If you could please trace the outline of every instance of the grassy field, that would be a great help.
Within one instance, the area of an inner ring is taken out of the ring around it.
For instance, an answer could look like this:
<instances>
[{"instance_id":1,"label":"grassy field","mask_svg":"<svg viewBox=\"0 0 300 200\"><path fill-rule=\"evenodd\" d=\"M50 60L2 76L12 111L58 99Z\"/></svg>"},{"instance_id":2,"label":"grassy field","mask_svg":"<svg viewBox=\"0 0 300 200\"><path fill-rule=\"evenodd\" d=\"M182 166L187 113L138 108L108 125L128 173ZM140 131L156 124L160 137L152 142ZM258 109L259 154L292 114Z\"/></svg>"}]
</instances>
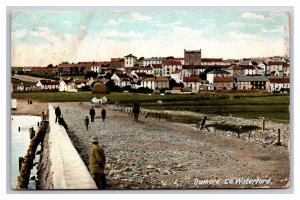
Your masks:
<instances>
[{"instance_id":1,"label":"grassy field","mask_svg":"<svg viewBox=\"0 0 300 200\"><path fill-rule=\"evenodd\" d=\"M247 118L257 118L262 116L269 120L284 123L289 123L289 101L290 99L288 94L255 93L207 93L195 94L177 95L171 94L162 96L158 94L146 95L148 94L117 93L113 93L105 95L97 94L93 94L90 92L66 93L52 92L44 93L13 93L12 98L29 99L53 102L67 101L74 102L85 102L90 101L94 96L101 99L104 95L109 99L109 103L113 103L118 102L123 105L127 106L131 106L134 101L139 101L142 108L146 108L158 110L176 110L198 112L210 114L215 114L228 116L229 115ZM161 100L164 104L158 104L157 100Z\"/></svg>"},{"instance_id":2,"label":"grassy field","mask_svg":"<svg viewBox=\"0 0 300 200\"><path fill-rule=\"evenodd\" d=\"M18 84L23 83L25 87L28 87L36 85L36 83L34 82L23 81L12 77L11 79L11 83Z\"/></svg>"}]
</instances>

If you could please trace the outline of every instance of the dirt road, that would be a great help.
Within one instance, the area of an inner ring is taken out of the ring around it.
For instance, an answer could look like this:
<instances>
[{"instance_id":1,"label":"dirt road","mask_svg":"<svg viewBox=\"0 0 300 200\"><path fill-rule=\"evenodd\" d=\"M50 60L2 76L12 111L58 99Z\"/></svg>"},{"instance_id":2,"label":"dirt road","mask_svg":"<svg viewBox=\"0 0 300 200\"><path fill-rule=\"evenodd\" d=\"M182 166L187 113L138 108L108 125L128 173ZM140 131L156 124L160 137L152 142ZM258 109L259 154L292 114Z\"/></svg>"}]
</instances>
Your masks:
<instances>
[{"instance_id":1,"label":"dirt road","mask_svg":"<svg viewBox=\"0 0 300 200\"><path fill-rule=\"evenodd\" d=\"M251 140L229 136L225 133L213 132L206 130L201 131L195 128L180 124L160 122L152 118L142 118L137 122L133 122L133 117L119 112L112 106L107 106L107 122L103 123L100 117L100 108L96 108L96 120L91 124L87 132L84 126L84 118L88 115L90 105L86 104L79 106L65 103L60 105L65 120L69 126L69 133L71 140L87 165L88 159L89 139L92 135L96 135L104 147L107 159L106 170L109 189L154 189L167 188L171 189L214 188L280 188L288 186L289 178L289 154L286 146L267 145Z\"/></svg>"}]
</instances>

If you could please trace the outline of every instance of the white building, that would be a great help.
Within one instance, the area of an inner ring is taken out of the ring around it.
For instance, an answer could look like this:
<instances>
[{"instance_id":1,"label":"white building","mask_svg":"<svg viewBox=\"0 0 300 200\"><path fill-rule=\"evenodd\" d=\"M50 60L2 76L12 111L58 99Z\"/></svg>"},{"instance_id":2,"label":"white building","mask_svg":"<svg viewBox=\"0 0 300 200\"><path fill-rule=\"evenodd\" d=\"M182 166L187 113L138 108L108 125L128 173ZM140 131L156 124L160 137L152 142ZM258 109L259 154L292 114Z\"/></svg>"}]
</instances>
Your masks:
<instances>
[{"instance_id":1,"label":"white building","mask_svg":"<svg viewBox=\"0 0 300 200\"><path fill-rule=\"evenodd\" d=\"M162 64L162 63L164 59L165 58L159 57L154 57L150 58L144 58L142 64L143 62L143 66L150 66L154 64Z\"/></svg>"},{"instance_id":2,"label":"white building","mask_svg":"<svg viewBox=\"0 0 300 200\"><path fill-rule=\"evenodd\" d=\"M38 81L36 85L36 87L38 87L43 90L54 90L58 89L59 83L59 81L55 80L43 80L45 79Z\"/></svg>"},{"instance_id":3,"label":"white building","mask_svg":"<svg viewBox=\"0 0 300 200\"><path fill-rule=\"evenodd\" d=\"M206 66L194 65L183 65L182 68L182 75L185 77L197 75L200 75L200 73L204 72L206 68Z\"/></svg>"},{"instance_id":4,"label":"white building","mask_svg":"<svg viewBox=\"0 0 300 200\"><path fill-rule=\"evenodd\" d=\"M211 66L220 65L226 65L230 64L228 62L224 62L223 59L224 58L202 58L201 61L201 65Z\"/></svg>"},{"instance_id":5,"label":"white building","mask_svg":"<svg viewBox=\"0 0 300 200\"><path fill-rule=\"evenodd\" d=\"M137 62L137 57L136 57L131 54L130 54L124 57L124 64L125 68L130 68L134 67Z\"/></svg>"},{"instance_id":6,"label":"white building","mask_svg":"<svg viewBox=\"0 0 300 200\"><path fill-rule=\"evenodd\" d=\"M175 83L178 83L182 82L182 69L178 69L180 70L175 70L171 75L171 79L173 79L177 82Z\"/></svg>"},{"instance_id":7,"label":"white building","mask_svg":"<svg viewBox=\"0 0 300 200\"><path fill-rule=\"evenodd\" d=\"M91 69L91 71L99 73L101 73L101 64L99 63L94 63L96 64L92 64Z\"/></svg>"},{"instance_id":8,"label":"white building","mask_svg":"<svg viewBox=\"0 0 300 200\"><path fill-rule=\"evenodd\" d=\"M167 60L162 63L162 76L171 76L171 75L175 70L182 69L182 65L180 61L171 60Z\"/></svg>"},{"instance_id":9,"label":"white building","mask_svg":"<svg viewBox=\"0 0 300 200\"><path fill-rule=\"evenodd\" d=\"M193 76L191 77L183 77L183 81L184 87L190 88L191 89L193 93L198 93L200 89L201 81L200 83L200 78L197 76Z\"/></svg>"},{"instance_id":10,"label":"white building","mask_svg":"<svg viewBox=\"0 0 300 200\"><path fill-rule=\"evenodd\" d=\"M284 63L280 61L269 61L268 63L267 70L268 74L271 74L277 76L283 76L283 65L287 63Z\"/></svg>"},{"instance_id":11,"label":"white building","mask_svg":"<svg viewBox=\"0 0 300 200\"><path fill-rule=\"evenodd\" d=\"M227 71L225 70L221 70L219 71L212 71L207 73L207 79L210 84L212 84L214 79L214 77L229 77L230 75L231 74Z\"/></svg>"},{"instance_id":12,"label":"white building","mask_svg":"<svg viewBox=\"0 0 300 200\"><path fill-rule=\"evenodd\" d=\"M152 67L148 66L146 67L141 67L135 71L139 73L144 73L148 75L153 75L154 73L154 71Z\"/></svg>"},{"instance_id":13,"label":"white building","mask_svg":"<svg viewBox=\"0 0 300 200\"><path fill-rule=\"evenodd\" d=\"M141 81L141 86L143 87L147 87L154 90L159 89L165 88L169 88L169 80L171 80L167 77L158 77L154 78L145 78L145 79Z\"/></svg>"},{"instance_id":14,"label":"white building","mask_svg":"<svg viewBox=\"0 0 300 200\"><path fill-rule=\"evenodd\" d=\"M246 75L255 75L256 73L255 67L252 65L240 65L240 67L241 67L245 70L244 73Z\"/></svg>"},{"instance_id":15,"label":"white building","mask_svg":"<svg viewBox=\"0 0 300 200\"><path fill-rule=\"evenodd\" d=\"M279 92L283 90L285 90L286 91L290 89L290 82L289 78L269 78L270 86L270 91L273 92Z\"/></svg>"},{"instance_id":16,"label":"white building","mask_svg":"<svg viewBox=\"0 0 300 200\"><path fill-rule=\"evenodd\" d=\"M162 64L152 64L151 66L153 69L154 76L158 76L156 77L162 76Z\"/></svg>"}]
</instances>

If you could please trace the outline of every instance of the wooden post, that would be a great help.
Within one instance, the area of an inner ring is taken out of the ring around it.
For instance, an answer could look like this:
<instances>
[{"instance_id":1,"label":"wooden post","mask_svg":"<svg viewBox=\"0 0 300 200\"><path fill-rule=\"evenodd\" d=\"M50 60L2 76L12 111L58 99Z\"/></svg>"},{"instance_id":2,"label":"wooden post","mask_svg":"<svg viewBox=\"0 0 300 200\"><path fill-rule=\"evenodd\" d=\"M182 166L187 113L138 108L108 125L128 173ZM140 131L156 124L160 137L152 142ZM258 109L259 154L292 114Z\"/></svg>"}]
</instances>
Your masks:
<instances>
[{"instance_id":1,"label":"wooden post","mask_svg":"<svg viewBox=\"0 0 300 200\"><path fill-rule=\"evenodd\" d=\"M249 140L251 137L251 131L249 131L248 138Z\"/></svg>"},{"instance_id":2,"label":"wooden post","mask_svg":"<svg viewBox=\"0 0 300 200\"><path fill-rule=\"evenodd\" d=\"M20 132L21 127L18 127L18 132Z\"/></svg>"},{"instance_id":3,"label":"wooden post","mask_svg":"<svg viewBox=\"0 0 300 200\"><path fill-rule=\"evenodd\" d=\"M281 145L280 138L281 140L280 136L281 132L280 134L280 129L278 127L277 132L277 140L276 144L279 145Z\"/></svg>"},{"instance_id":4,"label":"wooden post","mask_svg":"<svg viewBox=\"0 0 300 200\"><path fill-rule=\"evenodd\" d=\"M261 126L263 132L265 129L265 118L263 116L261 120Z\"/></svg>"},{"instance_id":5,"label":"wooden post","mask_svg":"<svg viewBox=\"0 0 300 200\"><path fill-rule=\"evenodd\" d=\"M22 163L24 160L24 158L23 157L19 157L19 173L21 169Z\"/></svg>"},{"instance_id":6,"label":"wooden post","mask_svg":"<svg viewBox=\"0 0 300 200\"><path fill-rule=\"evenodd\" d=\"M45 115L43 111L41 116L42 120L44 120L45 119Z\"/></svg>"},{"instance_id":7,"label":"wooden post","mask_svg":"<svg viewBox=\"0 0 300 200\"><path fill-rule=\"evenodd\" d=\"M205 115L200 125L200 129L201 131L204 127L207 119L207 115L206 117Z\"/></svg>"},{"instance_id":8,"label":"wooden post","mask_svg":"<svg viewBox=\"0 0 300 200\"><path fill-rule=\"evenodd\" d=\"M40 124L39 123L38 121L37 124L38 128Z\"/></svg>"},{"instance_id":9,"label":"wooden post","mask_svg":"<svg viewBox=\"0 0 300 200\"><path fill-rule=\"evenodd\" d=\"M35 132L33 127L32 127L30 128L29 129L30 139L33 139L35 135Z\"/></svg>"}]
</instances>

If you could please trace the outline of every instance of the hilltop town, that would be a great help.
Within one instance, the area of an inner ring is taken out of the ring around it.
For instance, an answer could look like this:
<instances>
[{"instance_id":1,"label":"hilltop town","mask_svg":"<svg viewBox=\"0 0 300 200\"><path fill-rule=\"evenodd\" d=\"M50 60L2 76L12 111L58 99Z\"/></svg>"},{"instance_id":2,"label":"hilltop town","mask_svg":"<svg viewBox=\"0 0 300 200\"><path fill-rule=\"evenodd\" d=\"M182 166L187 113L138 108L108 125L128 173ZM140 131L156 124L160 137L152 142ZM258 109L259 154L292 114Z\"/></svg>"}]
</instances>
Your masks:
<instances>
[{"instance_id":1,"label":"hilltop town","mask_svg":"<svg viewBox=\"0 0 300 200\"><path fill-rule=\"evenodd\" d=\"M161 93L174 93L178 94L193 93L197 93L205 91L222 91L231 92L235 91L246 92L256 91L288 93L290 89L290 61L289 57L277 56L262 58L225 59L221 58L202 58L201 49L197 50L188 50L184 49L184 57L163 57L139 58L131 54L127 55L122 58L113 58L109 61L93 61L72 63L64 62L55 66L51 64L47 66L34 66L12 67L12 77L11 92L54 91L62 92L93 91L93 93L125 92L131 92L150 93L154 92ZM23 78L29 76L39 78L28 80Z\"/></svg>"}]
</instances>

